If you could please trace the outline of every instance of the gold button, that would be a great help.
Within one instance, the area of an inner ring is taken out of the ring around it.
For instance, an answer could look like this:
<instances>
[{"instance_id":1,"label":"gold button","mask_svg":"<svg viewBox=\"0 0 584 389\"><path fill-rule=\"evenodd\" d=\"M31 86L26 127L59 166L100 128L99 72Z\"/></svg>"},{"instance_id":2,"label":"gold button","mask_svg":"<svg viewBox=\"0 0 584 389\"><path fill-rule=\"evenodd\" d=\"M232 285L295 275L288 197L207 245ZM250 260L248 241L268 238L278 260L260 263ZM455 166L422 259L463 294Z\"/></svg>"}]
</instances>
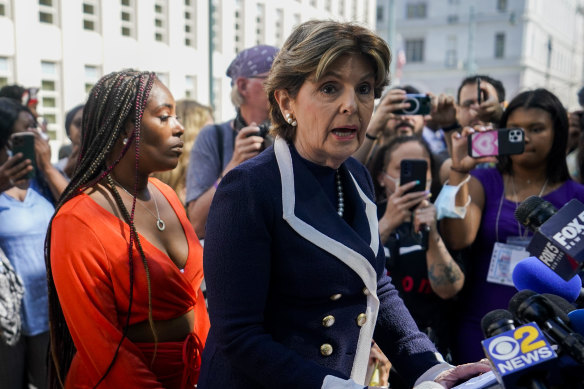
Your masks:
<instances>
[{"instance_id":1,"label":"gold button","mask_svg":"<svg viewBox=\"0 0 584 389\"><path fill-rule=\"evenodd\" d=\"M369 294L370 296L370 292L365 286L362 291L364 295L368 296Z\"/></svg>"},{"instance_id":2,"label":"gold button","mask_svg":"<svg viewBox=\"0 0 584 389\"><path fill-rule=\"evenodd\" d=\"M362 314L359 314L356 320L356 322L359 327L363 326L366 322L367 321L367 317L365 313L360 313Z\"/></svg>"},{"instance_id":3,"label":"gold button","mask_svg":"<svg viewBox=\"0 0 584 389\"><path fill-rule=\"evenodd\" d=\"M342 296L342 294L338 293L336 294L335 294L329 297L333 301L339 300Z\"/></svg>"},{"instance_id":4,"label":"gold button","mask_svg":"<svg viewBox=\"0 0 584 389\"><path fill-rule=\"evenodd\" d=\"M322 325L325 327L331 327L335 322L335 317L331 315L328 315L322 319Z\"/></svg>"},{"instance_id":5,"label":"gold button","mask_svg":"<svg viewBox=\"0 0 584 389\"><path fill-rule=\"evenodd\" d=\"M322 344L320 347L320 351L321 355L325 356L329 356L331 355L333 351L333 347L329 344Z\"/></svg>"}]
</instances>

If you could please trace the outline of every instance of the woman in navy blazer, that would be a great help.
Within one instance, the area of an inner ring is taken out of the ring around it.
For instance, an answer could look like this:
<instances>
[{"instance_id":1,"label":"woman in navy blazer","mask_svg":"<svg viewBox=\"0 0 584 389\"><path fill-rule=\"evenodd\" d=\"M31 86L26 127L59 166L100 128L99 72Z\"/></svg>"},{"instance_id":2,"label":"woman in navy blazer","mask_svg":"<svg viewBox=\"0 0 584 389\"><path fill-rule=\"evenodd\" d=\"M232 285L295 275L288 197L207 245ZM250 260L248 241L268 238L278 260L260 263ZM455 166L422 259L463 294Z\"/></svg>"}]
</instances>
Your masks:
<instances>
[{"instance_id":1,"label":"woman in navy blazer","mask_svg":"<svg viewBox=\"0 0 584 389\"><path fill-rule=\"evenodd\" d=\"M367 364L373 338L410 384L437 378L448 387L461 376L460 370L445 363L425 335L421 334L384 271L385 256L379 237L372 181L366 169L350 156L362 143L372 113L374 101L388 83L389 49L382 39L367 29L353 24L328 21L309 21L297 27L275 59L266 84L273 130L277 136L274 146L234 169L223 178L215 195L208 219L204 251L204 263L211 328L204 352L198 388L363 388L366 384ZM487 370L485 365L470 366L471 373Z\"/></svg>"}]
</instances>

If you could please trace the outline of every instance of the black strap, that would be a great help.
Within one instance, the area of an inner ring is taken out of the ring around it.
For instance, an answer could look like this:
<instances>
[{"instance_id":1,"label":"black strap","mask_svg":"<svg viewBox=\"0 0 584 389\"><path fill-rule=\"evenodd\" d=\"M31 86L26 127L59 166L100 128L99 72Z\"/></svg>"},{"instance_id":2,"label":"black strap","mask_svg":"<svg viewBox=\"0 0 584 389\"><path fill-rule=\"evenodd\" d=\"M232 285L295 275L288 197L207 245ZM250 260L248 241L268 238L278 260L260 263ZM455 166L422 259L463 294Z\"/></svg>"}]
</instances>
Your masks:
<instances>
[{"instance_id":1,"label":"black strap","mask_svg":"<svg viewBox=\"0 0 584 389\"><path fill-rule=\"evenodd\" d=\"M223 150L224 146L223 141L223 136L221 126L214 124L217 139L218 151L219 158L220 164L220 169L219 174L220 176L223 171Z\"/></svg>"}]
</instances>

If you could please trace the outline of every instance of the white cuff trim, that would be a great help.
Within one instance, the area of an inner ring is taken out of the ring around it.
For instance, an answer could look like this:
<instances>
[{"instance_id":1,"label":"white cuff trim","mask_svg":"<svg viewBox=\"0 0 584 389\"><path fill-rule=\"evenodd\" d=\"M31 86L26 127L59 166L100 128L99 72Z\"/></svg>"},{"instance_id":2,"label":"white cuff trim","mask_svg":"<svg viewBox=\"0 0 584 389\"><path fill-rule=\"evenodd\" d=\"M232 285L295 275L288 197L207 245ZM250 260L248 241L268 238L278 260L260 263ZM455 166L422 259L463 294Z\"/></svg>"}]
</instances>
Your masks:
<instances>
[{"instance_id":1,"label":"white cuff trim","mask_svg":"<svg viewBox=\"0 0 584 389\"><path fill-rule=\"evenodd\" d=\"M346 380L342 379L338 377L330 375L327 375L323 382L322 389L364 389L365 387L356 383L352 379Z\"/></svg>"},{"instance_id":2,"label":"white cuff trim","mask_svg":"<svg viewBox=\"0 0 584 389\"><path fill-rule=\"evenodd\" d=\"M454 368L454 366L444 362L441 363L434 366L429 369L424 373L415 381L414 386L415 386L425 381L432 381L442 372L449 369Z\"/></svg>"}]
</instances>

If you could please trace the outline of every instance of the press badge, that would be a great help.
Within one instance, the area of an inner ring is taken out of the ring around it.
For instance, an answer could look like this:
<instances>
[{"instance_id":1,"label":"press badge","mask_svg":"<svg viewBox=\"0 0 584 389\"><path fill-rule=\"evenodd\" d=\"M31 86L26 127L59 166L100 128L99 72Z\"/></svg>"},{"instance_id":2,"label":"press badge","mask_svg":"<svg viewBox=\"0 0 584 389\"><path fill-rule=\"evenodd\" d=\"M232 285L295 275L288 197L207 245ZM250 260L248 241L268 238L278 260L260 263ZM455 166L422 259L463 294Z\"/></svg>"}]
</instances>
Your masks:
<instances>
[{"instance_id":1,"label":"press badge","mask_svg":"<svg viewBox=\"0 0 584 389\"><path fill-rule=\"evenodd\" d=\"M514 286L512 276L513 271L518 262L530 256L529 252L523 246L495 242L487 276L487 281L493 283L511 286Z\"/></svg>"}]
</instances>

